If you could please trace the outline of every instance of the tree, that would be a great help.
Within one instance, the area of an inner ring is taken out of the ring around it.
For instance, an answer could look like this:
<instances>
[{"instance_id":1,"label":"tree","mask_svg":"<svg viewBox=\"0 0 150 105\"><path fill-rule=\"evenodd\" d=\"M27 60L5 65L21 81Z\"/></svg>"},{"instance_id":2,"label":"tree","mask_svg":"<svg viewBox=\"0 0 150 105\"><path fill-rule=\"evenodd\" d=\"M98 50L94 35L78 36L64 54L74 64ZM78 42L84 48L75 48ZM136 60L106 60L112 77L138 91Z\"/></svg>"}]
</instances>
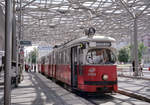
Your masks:
<instances>
[{"instance_id":1,"label":"tree","mask_svg":"<svg viewBox=\"0 0 150 105\"><path fill-rule=\"evenodd\" d=\"M138 57L139 61L141 61L144 53L146 51L147 47L146 46L145 47L143 43L139 43L138 46Z\"/></svg>"},{"instance_id":2,"label":"tree","mask_svg":"<svg viewBox=\"0 0 150 105\"><path fill-rule=\"evenodd\" d=\"M35 47L34 50L29 53L29 61L33 64L35 64L37 59L38 53L37 49Z\"/></svg>"},{"instance_id":3,"label":"tree","mask_svg":"<svg viewBox=\"0 0 150 105\"><path fill-rule=\"evenodd\" d=\"M128 61L131 61L131 57L132 55L129 54L132 54L130 53L131 52L131 49L132 47L131 46L127 46L122 49L121 49L120 51L122 52L119 53L120 54L120 53L124 53L118 56L118 59L121 59L122 62L122 59L124 59L124 57L127 57L125 56L127 54L129 58L128 58ZM145 47L143 43L140 43L138 44L138 58L140 62L142 58L144 53L146 51L147 47ZM123 56L123 58L119 58L119 56L122 57ZM121 50L123 50L123 51L121 51ZM125 53L127 53L125 54ZM125 55L124 54L125 54ZM125 59L126 59L126 58ZM119 61L120 61L120 60Z\"/></svg>"},{"instance_id":4,"label":"tree","mask_svg":"<svg viewBox=\"0 0 150 105\"><path fill-rule=\"evenodd\" d=\"M129 51L127 47L125 47L119 50L118 60L121 62L128 62L129 58Z\"/></svg>"}]
</instances>

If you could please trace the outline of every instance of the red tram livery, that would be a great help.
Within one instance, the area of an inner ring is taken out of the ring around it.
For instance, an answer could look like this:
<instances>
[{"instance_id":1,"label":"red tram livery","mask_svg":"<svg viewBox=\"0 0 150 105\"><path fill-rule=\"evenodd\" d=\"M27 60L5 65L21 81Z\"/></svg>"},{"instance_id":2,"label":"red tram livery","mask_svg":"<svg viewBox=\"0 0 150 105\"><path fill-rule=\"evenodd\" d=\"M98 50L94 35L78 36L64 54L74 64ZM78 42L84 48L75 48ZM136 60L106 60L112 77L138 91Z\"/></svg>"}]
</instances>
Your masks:
<instances>
[{"instance_id":1,"label":"red tram livery","mask_svg":"<svg viewBox=\"0 0 150 105\"><path fill-rule=\"evenodd\" d=\"M117 74L115 62L116 62L115 49L114 47L113 49L113 44L115 41L113 38L101 36L94 36L90 38L88 37L84 37L77 39L74 40L59 46L55 46L53 50L47 55L43 57L39 60L39 72L40 72L49 77L62 82L67 85L68 85L73 89L74 89L85 92L105 92L103 93L115 92L118 90L117 83Z\"/></svg>"}]
</instances>

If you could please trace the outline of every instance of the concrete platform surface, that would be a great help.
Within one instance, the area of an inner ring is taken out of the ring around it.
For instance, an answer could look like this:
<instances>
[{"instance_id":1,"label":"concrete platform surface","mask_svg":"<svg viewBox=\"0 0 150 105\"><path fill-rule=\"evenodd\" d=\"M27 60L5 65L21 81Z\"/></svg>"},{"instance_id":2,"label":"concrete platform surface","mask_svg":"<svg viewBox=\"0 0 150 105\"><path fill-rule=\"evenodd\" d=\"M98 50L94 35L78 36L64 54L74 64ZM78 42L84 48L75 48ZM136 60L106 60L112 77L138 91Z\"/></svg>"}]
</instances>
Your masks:
<instances>
[{"instance_id":1,"label":"concrete platform surface","mask_svg":"<svg viewBox=\"0 0 150 105\"><path fill-rule=\"evenodd\" d=\"M22 81L18 88L12 89L11 97L11 101L12 105L94 105L94 104L85 99L81 97L76 96L75 94L68 91L64 89L58 85L54 83L53 82L42 75L38 73L28 73L24 72L24 81ZM136 94L149 98L150 96L150 81L146 80L129 78L122 77L118 77L118 84L119 90L121 90ZM0 87L0 102L3 96L3 91L4 89L2 85ZM119 95L118 94L113 97L119 97ZM4 79L0 79L2 83L3 80ZM0 105L3 105L3 103L0 103ZM149 104L144 104L147 105Z\"/></svg>"},{"instance_id":2,"label":"concrete platform surface","mask_svg":"<svg viewBox=\"0 0 150 105\"><path fill-rule=\"evenodd\" d=\"M0 104L1 104L4 94L4 72L2 72L4 71L0 72Z\"/></svg>"},{"instance_id":3,"label":"concrete platform surface","mask_svg":"<svg viewBox=\"0 0 150 105\"><path fill-rule=\"evenodd\" d=\"M19 87L12 90L12 94L11 98L12 105L93 105L86 100L76 96L77 95L73 94L54 83L50 80L49 80L40 74L38 73L24 73L24 80L19 86Z\"/></svg>"},{"instance_id":4,"label":"concrete platform surface","mask_svg":"<svg viewBox=\"0 0 150 105\"><path fill-rule=\"evenodd\" d=\"M148 80L138 79L130 78L122 77L118 77L118 84L119 90L122 90L127 92L136 94L141 96L146 97L150 99L150 81Z\"/></svg>"}]
</instances>

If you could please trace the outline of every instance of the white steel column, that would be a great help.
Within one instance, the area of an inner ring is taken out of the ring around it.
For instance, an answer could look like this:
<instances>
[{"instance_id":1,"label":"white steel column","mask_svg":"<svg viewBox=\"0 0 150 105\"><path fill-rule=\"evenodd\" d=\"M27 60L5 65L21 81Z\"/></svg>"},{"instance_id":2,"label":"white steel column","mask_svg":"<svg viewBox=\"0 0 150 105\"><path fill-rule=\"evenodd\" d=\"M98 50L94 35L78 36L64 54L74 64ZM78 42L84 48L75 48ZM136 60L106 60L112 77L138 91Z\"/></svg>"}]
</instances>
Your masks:
<instances>
[{"instance_id":1,"label":"white steel column","mask_svg":"<svg viewBox=\"0 0 150 105\"><path fill-rule=\"evenodd\" d=\"M134 51L133 49L135 56L134 54L135 66L135 76L138 76L139 72L138 65L139 67L138 63L139 65L138 56L138 44L137 39L138 41L137 36L137 18L135 16L134 21Z\"/></svg>"},{"instance_id":2,"label":"white steel column","mask_svg":"<svg viewBox=\"0 0 150 105\"><path fill-rule=\"evenodd\" d=\"M12 0L5 0L5 71L4 86L4 105L11 105L11 72L10 74L11 66L11 46L12 42L11 44L12 38L12 11L13 13L12 8Z\"/></svg>"}]
</instances>

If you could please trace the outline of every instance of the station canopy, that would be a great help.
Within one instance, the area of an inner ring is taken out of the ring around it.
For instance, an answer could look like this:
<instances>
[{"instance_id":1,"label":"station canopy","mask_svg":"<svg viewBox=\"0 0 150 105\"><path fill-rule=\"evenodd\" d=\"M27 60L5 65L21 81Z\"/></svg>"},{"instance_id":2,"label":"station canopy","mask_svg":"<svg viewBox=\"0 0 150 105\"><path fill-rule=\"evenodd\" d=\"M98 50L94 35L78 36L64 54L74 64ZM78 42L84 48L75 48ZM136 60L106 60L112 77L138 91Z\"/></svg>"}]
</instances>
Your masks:
<instances>
[{"instance_id":1,"label":"station canopy","mask_svg":"<svg viewBox=\"0 0 150 105\"><path fill-rule=\"evenodd\" d=\"M69 40L83 36L85 36L84 31L86 29L90 27L94 27L96 30L96 34L104 36L109 36L115 38L118 42L126 40L129 41L134 31L134 19L136 18L137 19L138 31L138 38L144 37L142 36L145 35L150 35L150 0L21 0L22 2L22 19L21 17L22 23L22 31L23 39L26 40L31 40L34 44L44 43L42 42L47 43L51 45L60 44ZM16 10L17 26L19 26L18 16L20 12ZM20 5L20 0L16 0L16 7ZM2 5L3 3L4 5L4 0L0 0Z\"/></svg>"}]
</instances>

